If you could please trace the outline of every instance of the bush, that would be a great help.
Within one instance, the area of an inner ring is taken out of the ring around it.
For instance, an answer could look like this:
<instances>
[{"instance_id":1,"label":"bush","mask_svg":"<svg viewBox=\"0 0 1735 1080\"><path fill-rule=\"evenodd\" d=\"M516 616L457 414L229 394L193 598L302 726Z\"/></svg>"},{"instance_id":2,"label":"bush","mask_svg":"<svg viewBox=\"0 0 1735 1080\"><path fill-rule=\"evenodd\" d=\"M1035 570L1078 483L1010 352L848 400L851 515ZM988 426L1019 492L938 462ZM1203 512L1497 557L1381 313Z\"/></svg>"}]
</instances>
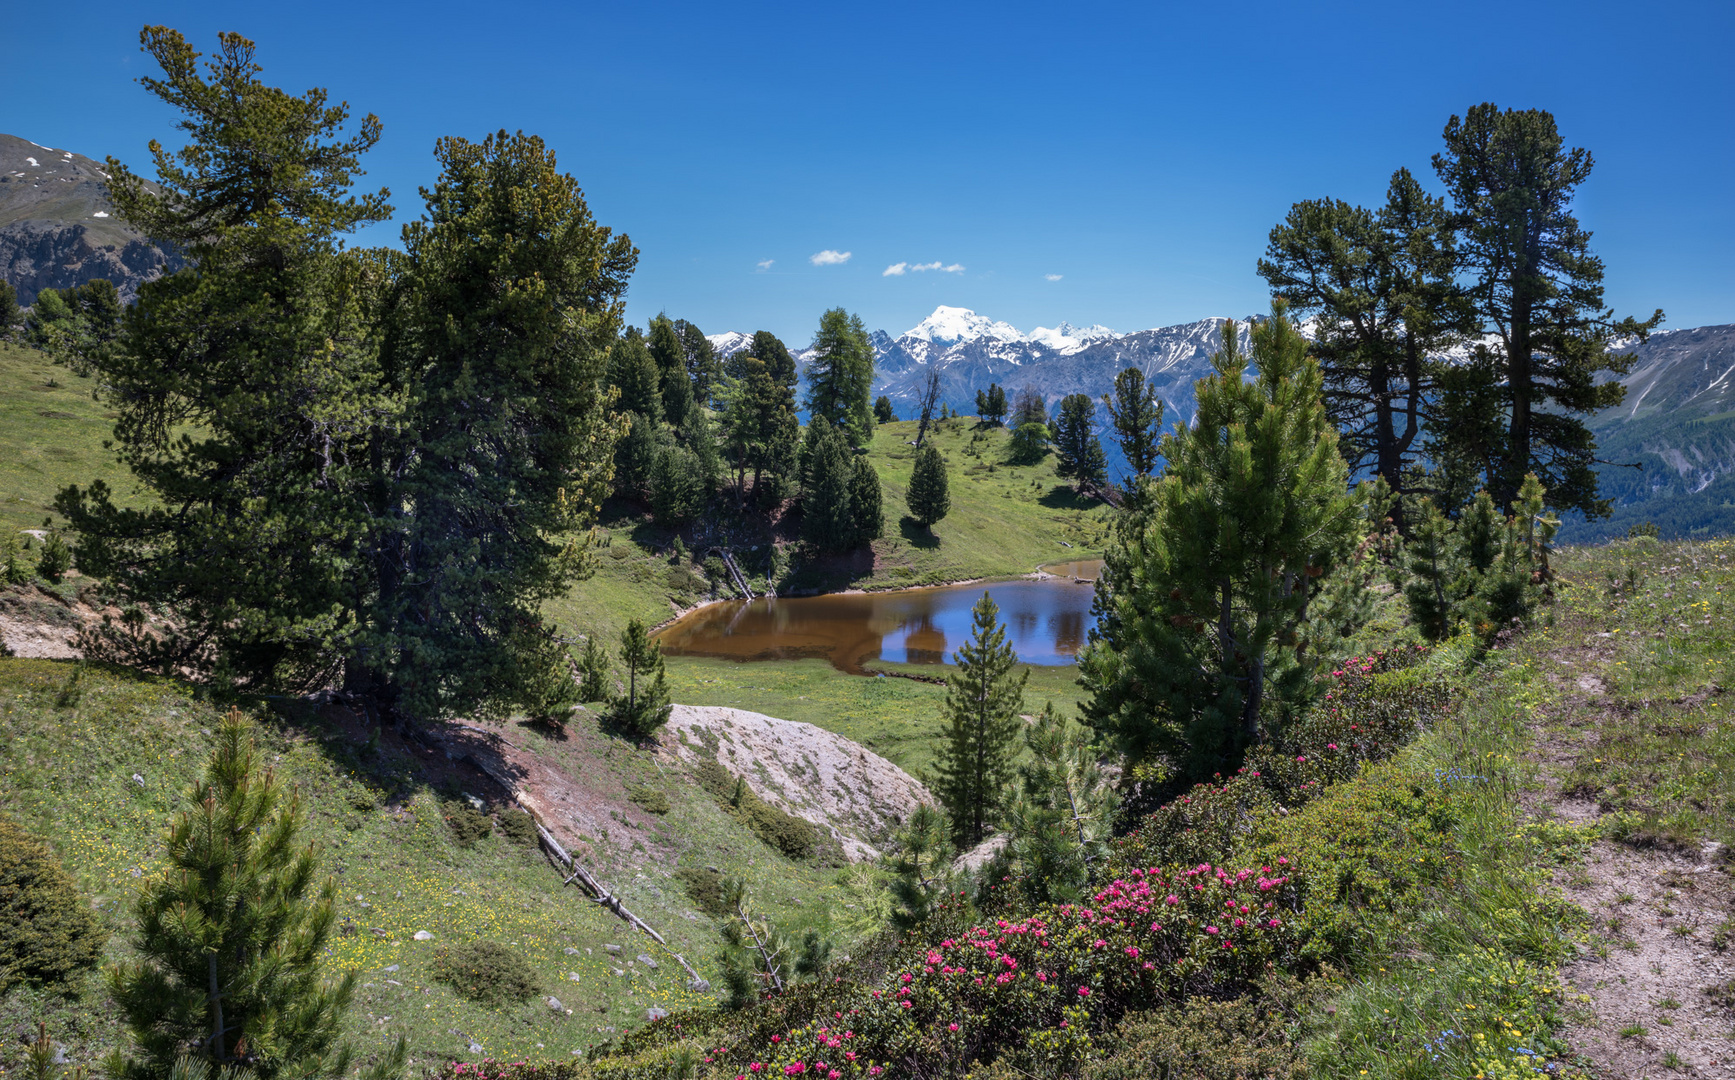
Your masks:
<instances>
[{"instance_id":1,"label":"bush","mask_svg":"<svg viewBox=\"0 0 1735 1080\"><path fill-rule=\"evenodd\" d=\"M70 549L58 533L50 532L45 541L37 565L37 571L42 577L50 582L58 582L72 567L72 558Z\"/></svg>"},{"instance_id":2,"label":"bush","mask_svg":"<svg viewBox=\"0 0 1735 1080\"><path fill-rule=\"evenodd\" d=\"M713 917L723 917L731 911L725 901L721 875L717 870L707 867L681 867L676 870L674 876L681 881L689 897L700 912Z\"/></svg>"},{"instance_id":3,"label":"bush","mask_svg":"<svg viewBox=\"0 0 1735 1080\"><path fill-rule=\"evenodd\" d=\"M734 776L716 758L704 758L696 770L697 778L725 812L739 819L762 841L792 859L807 859L813 855L818 845L816 831L810 822L786 813L759 798L743 780Z\"/></svg>"},{"instance_id":4,"label":"bush","mask_svg":"<svg viewBox=\"0 0 1735 1080\"><path fill-rule=\"evenodd\" d=\"M667 795L659 789L643 786L636 786L628 789L628 800L649 813L661 816L668 813L671 808Z\"/></svg>"},{"instance_id":5,"label":"bush","mask_svg":"<svg viewBox=\"0 0 1735 1080\"><path fill-rule=\"evenodd\" d=\"M492 822L488 815L465 800L448 804L446 818L454 839L461 848L469 849L479 841L489 836L492 829Z\"/></svg>"},{"instance_id":6,"label":"bush","mask_svg":"<svg viewBox=\"0 0 1735 1080\"><path fill-rule=\"evenodd\" d=\"M68 989L80 974L98 962L107 936L95 915L82 903L72 881L47 848L4 817L0 817L0 994L17 982Z\"/></svg>"},{"instance_id":7,"label":"bush","mask_svg":"<svg viewBox=\"0 0 1735 1080\"><path fill-rule=\"evenodd\" d=\"M1192 1000L1170 1008L1129 1016L1102 1049L1102 1058L1089 1064L1080 1075L1088 1080L1180 1080L1239 1080L1248 1076L1267 1080L1301 1080L1310 1074L1297 1032L1308 1011L1298 984L1286 982L1274 991L1227 1001Z\"/></svg>"},{"instance_id":8,"label":"bush","mask_svg":"<svg viewBox=\"0 0 1735 1080\"><path fill-rule=\"evenodd\" d=\"M442 947L435 954L432 977L449 986L462 997L479 1003L496 1005L526 1001L540 991L540 984L526 959L511 948L494 942L480 941Z\"/></svg>"},{"instance_id":9,"label":"bush","mask_svg":"<svg viewBox=\"0 0 1735 1080\"><path fill-rule=\"evenodd\" d=\"M498 820L501 831L506 837L516 843L530 845L537 843L538 835L534 821L529 813L518 807L511 807L501 813Z\"/></svg>"}]
</instances>

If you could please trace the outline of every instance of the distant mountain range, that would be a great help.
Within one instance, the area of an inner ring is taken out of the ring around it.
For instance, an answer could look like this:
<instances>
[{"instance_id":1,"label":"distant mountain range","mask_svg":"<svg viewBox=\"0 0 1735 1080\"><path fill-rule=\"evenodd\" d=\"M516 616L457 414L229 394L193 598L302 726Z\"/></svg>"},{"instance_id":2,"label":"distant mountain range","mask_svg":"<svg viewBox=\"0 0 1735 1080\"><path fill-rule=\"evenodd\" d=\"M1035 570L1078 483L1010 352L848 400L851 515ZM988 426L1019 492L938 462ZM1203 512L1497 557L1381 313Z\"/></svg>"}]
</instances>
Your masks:
<instances>
[{"instance_id":1,"label":"distant mountain range","mask_svg":"<svg viewBox=\"0 0 1735 1080\"><path fill-rule=\"evenodd\" d=\"M1561 539L1582 543L1624 534L1632 523L1653 522L1668 537L1735 531L1735 324L1660 332L1629 350L1634 357L1626 403L1590 419L1605 463L1601 469L1603 494L1616 500L1612 517L1595 523L1573 518L1564 524ZM1083 392L1098 400L1111 390L1115 374L1130 365L1141 368L1166 402L1165 426L1193 418L1195 381L1211 372L1209 356L1221 347L1222 317L1122 334L1099 325L1080 329L1065 323L1027 333L964 308L941 306L915 327L895 338L880 330L871 333L877 359L873 394L890 396L900 416L912 417L930 370L941 374L941 400L956 412L974 414L976 391L998 381L1011 396L1023 388L1035 389L1053 409L1061 396ZM751 335L733 332L709 337L721 357L750 345ZM1104 436L1113 475L1121 468L1110 439ZM1251 318L1235 319L1243 347ZM795 353L805 370L812 351Z\"/></svg>"},{"instance_id":2,"label":"distant mountain range","mask_svg":"<svg viewBox=\"0 0 1735 1080\"><path fill-rule=\"evenodd\" d=\"M118 220L106 191L107 167L91 158L9 135L0 135L0 277L14 286L24 307L32 304L41 288L66 288L98 277L113 281L125 301L132 301L140 284L182 264L179 255L164 250Z\"/></svg>"}]
</instances>

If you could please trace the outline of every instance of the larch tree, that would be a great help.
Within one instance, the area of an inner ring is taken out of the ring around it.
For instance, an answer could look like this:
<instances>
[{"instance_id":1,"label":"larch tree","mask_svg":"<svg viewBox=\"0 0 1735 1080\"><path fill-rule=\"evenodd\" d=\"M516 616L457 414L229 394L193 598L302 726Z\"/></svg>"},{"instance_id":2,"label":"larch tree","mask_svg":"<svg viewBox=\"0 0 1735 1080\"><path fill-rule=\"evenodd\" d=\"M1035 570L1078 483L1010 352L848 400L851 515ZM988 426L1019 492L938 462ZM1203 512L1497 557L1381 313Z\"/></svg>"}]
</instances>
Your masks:
<instances>
[{"instance_id":1,"label":"larch tree","mask_svg":"<svg viewBox=\"0 0 1735 1080\"><path fill-rule=\"evenodd\" d=\"M1307 698L1311 682L1302 644L1312 597L1322 579L1350 557L1363 525L1320 394L1321 372L1277 302L1272 318L1253 328L1251 360L1259 369L1256 381L1244 380L1249 358L1239 347L1234 323L1224 322L1222 349L1212 356L1214 373L1197 383L1198 415L1193 425L1162 440L1167 473L1121 524L1107 552L1097 597L1098 622L1081 659L1081 681L1091 694L1084 718L1138 766L1157 765L1184 779L1230 772L1265 724L1286 722Z\"/></svg>"},{"instance_id":2,"label":"larch tree","mask_svg":"<svg viewBox=\"0 0 1735 1080\"><path fill-rule=\"evenodd\" d=\"M1014 777L1013 760L1022 724L1023 692L1029 676L1028 669L1016 673L1017 657L999 620L999 609L988 592L973 608L971 637L953 654L954 669L948 674L946 697L942 708L944 741L935 760L933 790L950 817L954 843L961 848L971 848L985 839L990 828L998 823Z\"/></svg>"},{"instance_id":3,"label":"larch tree","mask_svg":"<svg viewBox=\"0 0 1735 1080\"><path fill-rule=\"evenodd\" d=\"M1504 437L1493 444L1464 448L1481 471L1497 506L1512 504L1527 473L1536 473L1551 507L1578 510L1592 517L1608 514L1610 501L1597 498L1595 443L1583 416L1621 403L1626 389L1616 377L1628 371L1631 360L1611 350L1619 340L1642 339L1664 319L1660 308L1649 319L1619 318L1604 307L1604 267L1573 212L1579 189L1593 169L1593 155L1581 148L1567 148L1551 114L1542 110L1504 110L1486 102L1450 119L1444 131L1445 148L1432 162L1452 201L1457 258L1476 318L1475 333L1494 339L1476 350L1486 398L1493 398L1506 421ZM1461 420L1473 432L1477 417L1448 409L1438 429L1442 453L1453 454ZM1469 392L1458 400L1480 411L1490 403Z\"/></svg>"},{"instance_id":4,"label":"larch tree","mask_svg":"<svg viewBox=\"0 0 1735 1080\"><path fill-rule=\"evenodd\" d=\"M871 387L874 375L874 354L871 340L860 318L839 307L823 313L813 344L814 355L810 368L808 407L812 416L823 417L848 434L854 445L866 445L872 440L874 424L871 405Z\"/></svg>"},{"instance_id":5,"label":"larch tree","mask_svg":"<svg viewBox=\"0 0 1735 1080\"><path fill-rule=\"evenodd\" d=\"M131 1053L115 1051L106 1074L126 1080L160 1080L185 1058L221 1069L243 1069L260 1080L340 1080L348 1075L353 1052L341 1041L342 1020L356 989L354 971L330 983L322 978L321 964L334 923L335 884L329 877L320 882L314 852L300 840L306 818L296 798L261 764L244 719L233 709L221 724L205 773L167 831L165 869L147 880L136 905L138 955L110 970L110 992L132 1035ZM366 1074L372 1080L402 1075L405 1053L403 1040Z\"/></svg>"}]
</instances>

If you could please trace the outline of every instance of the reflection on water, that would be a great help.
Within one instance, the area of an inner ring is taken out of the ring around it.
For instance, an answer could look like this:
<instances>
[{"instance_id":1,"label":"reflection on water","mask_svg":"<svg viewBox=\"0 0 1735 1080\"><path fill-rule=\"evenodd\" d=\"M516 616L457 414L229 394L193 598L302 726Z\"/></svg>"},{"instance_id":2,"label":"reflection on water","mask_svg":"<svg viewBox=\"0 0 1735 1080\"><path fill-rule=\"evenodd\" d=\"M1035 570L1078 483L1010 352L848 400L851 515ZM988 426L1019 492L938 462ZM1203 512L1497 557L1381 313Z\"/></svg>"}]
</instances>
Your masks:
<instances>
[{"instance_id":1,"label":"reflection on water","mask_svg":"<svg viewBox=\"0 0 1735 1080\"><path fill-rule=\"evenodd\" d=\"M666 653L745 660L767 660L824 657L841 670L861 675L864 662L877 659L918 664L951 663L951 654L969 637L972 607L987 590L998 605L1008 638L1021 661L1038 666L1071 664L1090 630L1093 589L1066 578L870 593L716 603L681 619L656 635Z\"/></svg>"},{"instance_id":2,"label":"reflection on water","mask_svg":"<svg viewBox=\"0 0 1735 1080\"><path fill-rule=\"evenodd\" d=\"M1043 572L1063 578L1092 581L1099 577L1103 566L1103 559L1085 559L1051 564L1040 567Z\"/></svg>"}]
</instances>

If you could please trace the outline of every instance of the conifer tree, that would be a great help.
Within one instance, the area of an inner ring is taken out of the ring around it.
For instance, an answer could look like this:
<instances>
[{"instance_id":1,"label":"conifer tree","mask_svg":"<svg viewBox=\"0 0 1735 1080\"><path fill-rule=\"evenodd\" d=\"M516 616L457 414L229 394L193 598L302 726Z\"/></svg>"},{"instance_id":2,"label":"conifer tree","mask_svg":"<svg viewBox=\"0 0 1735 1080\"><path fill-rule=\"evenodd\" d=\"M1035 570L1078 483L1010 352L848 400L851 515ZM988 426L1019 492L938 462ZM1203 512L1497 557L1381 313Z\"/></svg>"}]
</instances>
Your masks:
<instances>
[{"instance_id":1,"label":"conifer tree","mask_svg":"<svg viewBox=\"0 0 1735 1080\"><path fill-rule=\"evenodd\" d=\"M1454 548L1450 523L1433 502L1425 501L1418 516L1412 522L1412 532L1404 551L1405 568L1408 574L1404 592L1412 621L1429 640L1438 641L1450 636L1455 620L1462 574L1457 553Z\"/></svg>"},{"instance_id":2,"label":"conifer tree","mask_svg":"<svg viewBox=\"0 0 1735 1080\"><path fill-rule=\"evenodd\" d=\"M1028 669L1014 673L1018 660L999 620L999 609L988 592L973 608L971 637L953 654L954 670L948 674L943 712L945 740L936 758L934 791L950 817L953 839L960 848L971 848L985 839L989 828L998 823L1013 775L1012 761L1022 723L1023 691L1029 676Z\"/></svg>"},{"instance_id":3,"label":"conifer tree","mask_svg":"<svg viewBox=\"0 0 1735 1080\"><path fill-rule=\"evenodd\" d=\"M661 313L651 321L645 347L657 368L659 393L664 419L677 429L685 424L694 400L687 364L686 350L674 323Z\"/></svg>"},{"instance_id":4,"label":"conifer tree","mask_svg":"<svg viewBox=\"0 0 1735 1080\"><path fill-rule=\"evenodd\" d=\"M650 501L653 517L659 525L672 528L681 526L694 519L703 509L706 495L702 466L697 456L685 446L667 445L658 450L650 481Z\"/></svg>"},{"instance_id":5,"label":"conifer tree","mask_svg":"<svg viewBox=\"0 0 1735 1080\"><path fill-rule=\"evenodd\" d=\"M851 500L855 471L853 455L844 436L822 416L816 415L809 428L803 473L803 536L818 552L831 553L846 551L855 546L857 535Z\"/></svg>"},{"instance_id":6,"label":"conifer tree","mask_svg":"<svg viewBox=\"0 0 1735 1080\"><path fill-rule=\"evenodd\" d=\"M874 415L877 422L882 424L896 421L895 409L891 400L887 395L881 395L874 401Z\"/></svg>"},{"instance_id":7,"label":"conifer tree","mask_svg":"<svg viewBox=\"0 0 1735 1080\"><path fill-rule=\"evenodd\" d=\"M1017 426L1008 445L1008 461L1013 464L1029 465L1039 463L1048 454L1050 432L1047 426L1041 423L1029 422Z\"/></svg>"},{"instance_id":8,"label":"conifer tree","mask_svg":"<svg viewBox=\"0 0 1735 1080\"><path fill-rule=\"evenodd\" d=\"M1320 372L1279 304L1252 335L1257 381L1243 381L1249 357L1240 351L1233 322L1224 322L1222 350L1212 356L1215 373L1197 383L1198 416L1192 427L1165 437L1161 449L1169 468L1148 502L1128 516L1110 549L1098 601L1099 622L1081 660L1082 682L1092 694L1085 719L1137 764L1160 761L1186 778L1229 772L1266 722L1288 720L1310 693L1307 660L1299 646L1317 581L1347 559L1362 534L1334 430L1320 402Z\"/></svg>"},{"instance_id":9,"label":"conifer tree","mask_svg":"<svg viewBox=\"0 0 1735 1080\"><path fill-rule=\"evenodd\" d=\"M1089 730L1061 716L1050 702L1035 724L1025 727L1024 735L1029 754L1019 771L1018 793L1007 812L1011 859L1022 871L1021 879L1028 896L1037 903L1076 899L1087 885L1092 865L1106 855L1117 799L1090 747Z\"/></svg>"},{"instance_id":10,"label":"conifer tree","mask_svg":"<svg viewBox=\"0 0 1735 1080\"><path fill-rule=\"evenodd\" d=\"M945 815L929 803L919 803L896 837L896 852L890 862L892 874L893 924L902 929L911 929L927 921L933 913L935 905L948 894L954 880L951 870L956 851L951 840L951 829Z\"/></svg>"},{"instance_id":11,"label":"conifer tree","mask_svg":"<svg viewBox=\"0 0 1735 1080\"><path fill-rule=\"evenodd\" d=\"M1005 389L996 383L992 383L986 390L978 390L976 396L976 405L979 417L985 424L994 425L1003 424L1007 413L1008 404Z\"/></svg>"},{"instance_id":12,"label":"conifer tree","mask_svg":"<svg viewBox=\"0 0 1735 1080\"><path fill-rule=\"evenodd\" d=\"M1159 446L1164 405L1153 384L1147 383L1143 371L1137 368L1126 368L1116 375L1113 395L1104 395L1103 400L1116 434L1116 439L1130 472L1127 487L1134 488L1139 480L1153 475L1160 456Z\"/></svg>"},{"instance_id":13,"label":"conifer tree","mask_svg":"<svg viewBox=\"0 0 1735 1080\"><path fill-rule=\"evenodd\" d=\"M722 430L724 450L736 472L738 505L744 500L748 470L753 474L753 488L760 504L768 509L783 500L793 478L800 445L800 428L794 405L793 391L778 378L764 361L745 351L730 358L730 375L717 393L723 404ZM767 333L765 337L780 350L782 345Z\"/></svg>"},{"instance_id":14,"label":"conifer tree","mask_svg":"<svg viewBox=\"0 0 1735 1080\"><path fill-rule=\"evenodd\" d=\"M1577 509L1595 518L1609 513L1609 500L1597 498L1594 439L1582 416L1620 403L1626 390L1617 377L1630 369L1631 357L1610 351L1619 340L1642 339L1664 319L1660 308L1648 320L1618 319L1603 306L1604 263L1590 251L1590 237L1573 214L1577 193L1595 163L1584 148L1567 149L1551 114L1542 110L1504 110L1486 102L1450 119L1443 134L1445 148L1432 162L1452 201L1459 266L1475 279L1468 292L1479 324L1474 328L1494 341L1478 350L1507 422L1504 439L1480 463L1496 506L1513 504L1526 474L1536 473L1551 507ZM1461 417L1448 412L1440 426L1440 441L1450 445Z\"/></svg>"},{"instance_id":15,"label":"conifer tree","mask_svg":"<svg viewBox=\"0 0 1735 1080\"><path fill-rule=\"evenodd\" d=\"M917 451L910 482L906 492L906 503L916 522L931 531L933 524L941 520L949 513L950 505L948 479L945 461L938 449L932 445L923 447Z\"/></svg>"},{"instance_id":16,"label":"conifer tree","mask_svg":"<svg viewBox=\"0 0 1735 1080\"><path fill-rule=\"evenodd\" d=\"M16 290L10 283L0 280L0 341L10 340L13 330L21 321L21 314Z\"/></svg>"},{"instance_id":17,"label":"conifer tree","mask_svg":"<svg viewBox=\"0 0 1735 1080\"><path fill-rule=\"evenodd\" d=\"M867 445L873 437L871 386L874 374L874 354L871 340L860 318L839 307L823 313L813 344L814 357L811 363L808 405L812 417L823 417L846 432L854 445Z\"/></svg>"},{"instance_id":18,"label":"conifer tree","mask_svg":"<svg viewBox=\"0 0 1735 1080\"><path fill-rule=\"evenodd\" d=\"M857 455L854 461L854 469L849 490L849 499L853 534L851 547L863 547L883 534L883 503L881 482L878 474L865 455Z\"/></svg>"},{"instance_id":19,"label":"conifer tree","mask_svg":"<svg viewBox=\"0 0 1735 1080\"><path fill-rule=\"evenodd\" d=\"M343 1078L353 1055L340 1041L341 1022L354 994L356 976L352 971L331 984L321 979L321 962L333 925L334 882L316 883L317 863L312 850L299 842L305 818L294 793L286 793L272 771L262 768L243 717L233 709L220 725L205 775L189 794L186 808L171 824L165 842L168 870L147 880L137 904L139 958L119 963L110 973L110 991L133 1036L133 1057L116 1051L108 1075L134 1080L166 1077L184 1055L216 1068L240 1068L259 1078ZM371 1074L382 1077L402 1072L405 1046L401 1042Z\"/></svg>"},{"instance_id":20,"label":"conifer tree","mask_svg":"<svg viewBox=\"0 0 1735 1080\"><path fill-rule=\"evenodd\" d=\"M671 706L663 658L659 644L650 640L643 622L633 619L621 634L621 660L627 671L626 692L614 700L614 718L625 729L641 739L649 738L667 721Z\"/></svg>"},{"instance_id":21,"label":"conifer tree","mask_svg":"<svg viewBox=\"0 0 1735 1080\"><path fill-rule=\"evenodd\" d=\"M1106 482L1106 459L1095 431L1095 404L1088 395L1080 393L1066 396L1061 400L1058 420L1053 434L1057 460L1057 474L1064 478L1072 478L1081 487L1099 487Z\"/></svg>"},{"instance_id":22,"label":"conifer tree","mask_svg":"<svg viewBox=\"0 0 1735 1080\"><path fill-rule=\"evenodd\" d=\"M606 377L608 384L619 391L613 406L617 412L636 414L655 424L664 418L661 372L643 337L635 327L629 327L624 335L614 342L610 350Z\"/></svg>"},{"instance_id":23,"label":"conifer tree","mask_svg":"<svg viewBox=\"0 0 1735 1080\"><path fill-rule=\"evenodd\" d=\"M610 672L608 656L597 634L593 633L587 637L586 646L579 665L582 677L578 693L579 701L587 703L609 701L615 696L615 689Z\"/></svg>"},{"instance_id":24,"label":"conifer tree","mask_svg":"<svg viewBox=\"0 0 1735 1080\"><path fill-rule=\"evenodd\" d=\"M674 326L682 344L687 372L691 383L693 400L697 405L705 406L711 403L718 373L714 347L709 340L697 326L685 320L676 320Z\"/></svg>"},{"instance_id":25,"label":"conifer tree","mask_svg":"<svg viewBox=\"0 0 1735 1080\"><path fill-rule=\"evenodd\" d=\"M681 442L691 451L697 467L697 479L703 502L708 501L718 490L721 476L722 462L713 424L705 409L701 407L695 407L689 410L686 422L680 432Z\"/></svg>"}]
</instances>

